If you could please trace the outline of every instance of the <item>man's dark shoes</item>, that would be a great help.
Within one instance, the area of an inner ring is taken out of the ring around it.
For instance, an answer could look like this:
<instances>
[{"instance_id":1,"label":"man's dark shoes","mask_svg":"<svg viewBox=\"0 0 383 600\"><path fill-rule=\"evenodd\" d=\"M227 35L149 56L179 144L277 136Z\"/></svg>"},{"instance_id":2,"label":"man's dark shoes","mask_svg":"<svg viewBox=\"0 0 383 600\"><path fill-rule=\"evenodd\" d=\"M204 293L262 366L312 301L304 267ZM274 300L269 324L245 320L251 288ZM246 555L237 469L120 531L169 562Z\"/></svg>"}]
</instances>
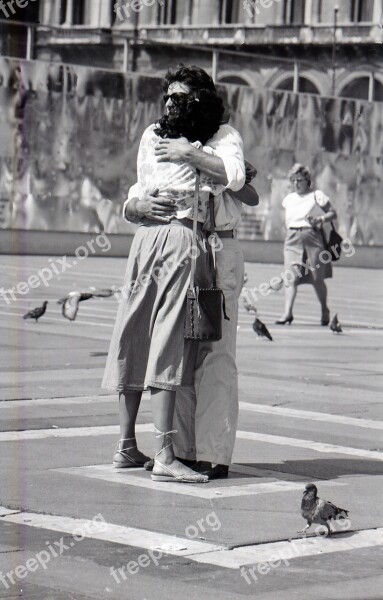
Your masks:
<instances>
[{"instance_id":1,"label":"man's dark shoes","mask_svg":"<svg viewBox=\"0 0 383 600\"><path fill-rule=\"evenodd\" d=\"M228 477L229 468L227 465L217 464L214 466L209 462L204 461L200 461L195 464L192 468L196 471L203 474L208 475L209 480L219 479Z\"/></svg>"}]
</instances>

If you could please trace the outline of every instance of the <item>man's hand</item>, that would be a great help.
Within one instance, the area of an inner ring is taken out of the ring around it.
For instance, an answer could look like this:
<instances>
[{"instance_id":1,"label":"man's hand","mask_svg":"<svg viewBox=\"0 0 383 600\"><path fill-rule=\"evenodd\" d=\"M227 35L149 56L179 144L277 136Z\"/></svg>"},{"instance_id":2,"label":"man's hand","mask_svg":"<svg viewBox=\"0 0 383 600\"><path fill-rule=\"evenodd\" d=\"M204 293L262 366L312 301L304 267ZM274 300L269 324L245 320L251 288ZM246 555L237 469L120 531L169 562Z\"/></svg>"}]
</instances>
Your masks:
<instances>
[{"instance_id":1,"label":"man's hand","mask_svg":"<svg viewBox=\"0 0 383 600\"><path fill-rule=\"evenodd\" d=\"M185 161L188 152L190 148L190 145L188 141L185 137L174 139L162 139L157 142L155 146L155 155L158 159L158 162L177 161Z\"/></svg>"},{"instance_id":2,"label":"man's hand","mask_svg":"<svg viewBox=\"0 0 383 600\"><path fill-rule=\"evenodd\" d=\"M165 222L170 222L172 218L176 216L176 202L167 198L161 197L157 197L158 189L153 192L153 195L147 195L142 198L134 198L125 206L125 217L128 221L137 222L144 218L154 221Z\"/></svg>"},{"instance_id":3,"label":"man's hand","mask_svg":"<svg viewBox=\"0 0 383 600\"><path fill-rule=\"evenodd\" d=\"M257 170L249 161L245 160L245 170L246 180L245 182L246 184L251 182L253 178L257 175Z\"/></svg>"}]
</instances>

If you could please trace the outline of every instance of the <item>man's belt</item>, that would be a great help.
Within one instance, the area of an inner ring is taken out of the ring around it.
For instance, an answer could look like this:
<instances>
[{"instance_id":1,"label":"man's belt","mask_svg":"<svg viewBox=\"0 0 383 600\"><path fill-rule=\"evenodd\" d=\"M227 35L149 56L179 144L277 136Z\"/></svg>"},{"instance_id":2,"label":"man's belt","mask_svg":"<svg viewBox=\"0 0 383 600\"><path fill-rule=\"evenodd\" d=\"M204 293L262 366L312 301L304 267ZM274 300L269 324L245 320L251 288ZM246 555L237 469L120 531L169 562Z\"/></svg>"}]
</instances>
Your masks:
<instances>
[{"instance_id":1,"label":"man's belt","mask_svg":"<svg viewBox=\"0 0 383 600\"><path fill-rule=\"evenodd\" d=\"M309 226L305 226L303 227L289 227L290 230L294 230L298 231L309 230L313 229L313 228Z\"/></svg>"},{"instance_id":2,"label":"man's belt","mask_svg":"<svg viewBox=\"0 0 383 600\"><path fill-rule=\"evenodd\" d=\"M236 231L234 230L220 230L222 231L216 230L215 233L221 238L228 238L232 239L236 237ZM207 232L208 237L213 233L211 232Z\"/></svg>"}]
</instances>

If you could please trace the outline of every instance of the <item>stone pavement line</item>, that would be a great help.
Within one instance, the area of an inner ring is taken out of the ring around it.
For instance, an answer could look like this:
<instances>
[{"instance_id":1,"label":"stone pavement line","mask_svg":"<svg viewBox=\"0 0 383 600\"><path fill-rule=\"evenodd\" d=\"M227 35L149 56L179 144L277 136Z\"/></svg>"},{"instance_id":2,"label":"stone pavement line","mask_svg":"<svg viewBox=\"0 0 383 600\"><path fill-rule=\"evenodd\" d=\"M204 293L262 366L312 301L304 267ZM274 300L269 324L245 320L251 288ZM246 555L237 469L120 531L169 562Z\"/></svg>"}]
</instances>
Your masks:
<instances>
[{"instance_id":1,"label":"stone pavement line","mask_svg":"<svg viewBox=\"0 0 383 600\"><path fill-rule=\"evenodd\" d=\"M0 400L0 410L6 408L32 407L39 406L50 405L55 407L66 406L70 404L88 404L97 403L95 404L104 403L114 403L116 406L116 411L118 406L117 395L104 394L106 395L92 396L88 396L66 397L65 396L50 398L38 398L27 400Z\"/></svg>"},{"instance_id":2,"label":"stone pavement line","mask_svg":"<svg viewBox=\"0 0 383 600\"><path fill-rule=\"evenodd\" d=\"M267 414L271 414L299 419L305 419L323 422L336 423L341 425L383 430L383 421L376 421L369 419L350 417L338 414L324 413L294 409L244 402L240 401L239 406L240 410ZM7 401L9 400L0 400L0 408L10 408L17 405L19 407L46 405L56 406L62 404L78 404L99 403L108 402L117 404L117 394L106 394L94 397L90 396L65 397L53 398L39 398L27 400Z\"/></svg>"},{"instance_id":3,"label":"stone pavement line","mask_svg":"<svg viewBox=\"0 0 383 600\"><path fill-rule=\"evenodd\" d=\"M67 368L47 370L42 370L36 369L32 371L8 371L1 374L3 387L31 384L32 383L48 382L53 380L57 381L60 380L65 381L72 380L93 379L101 381L104 370L102 367L91 367L82 369L72 368Z\"/></svg>"},{"instance_id":4,"label":"stone pavement line","mask_svg":"<svg viewBox=\"0 0 383 600\"><path fill-rule=\"evenodd\" d=\"M98 523L95 531L95 524L92 520L25 512L19 512L15 514L5 514L8 509L0 506L0 521L10 523L76 535L81 531L84 538L96 539L149 550L161 550L165 553L177 556L192 555L218 551L227 550L227 546L170 535L148 530L111 524L104 521Z\"/></svg>"},{"instance_id":5,"label":"stone pavement line","mask_svg":"<svg viewBox=\"0 0 383 600\"><path fill-rule=\"evenodd\" d=\"M289 437L258 433L246 431L237 431L236 438L252 441L276 444L277 445L304 448L322 453L331 453L349 455L367 459L383 461L383 452L336 445ZM47 429L16 431L0 432L0 442L53 438L82 437L86 436L119 434L119 426L95 426L93 427L86 427L55 429ZM153 423L141 424L136 426L137 432L153 432Z\"/></svg>"},{"instance_id":6,"label":"stone pavement line","mask_svg":"<svg viewBox=\"0 0 383 600\"><path fill-rule=\"evenodd\" d=\"M149 476L143 477L136 475L129 469L116 471L112 465L95 465L79 467L51 469L52 471L70 475L80 476L105 481L150 489L157 493L161 492L184 495L209 500L263 494L303 490L303 481L292 482L281 479L276 481L269 482L247 483L242 480L230 480L237 481L237 485L227 485L227 479L222 486L214 482L212 487L209 483L204 485L187 485L175 482L153 482ZM337 481L326 481L326 485L337 487L347 485L346 483ZM144 469L134 469L135 473ZM318 483L317 479L313 480Z\"/></svg>"},{"instance_id":7,"label":"stone pavement line","mask_svg":"<svg viewBox=\"0 0 383 600\"><path fill-rule=\"evenodd\" d=\"M292 559L338 552L346 552L363 548L379 546L383 546L383 528L336 534L328 539L320 536L295 539L291 541L273 542L244 547L234 548L228 551L213 552L205 556L190 556L191 559L197 562L232 569L238 569L243 566L259 563L274 562L279 559Z\"/></svg>"},{"instance_id":8,"label":"stone pavement line","mask_svg":"<svg viewBox=\"0 0 383 600\"><path fill-rule=\"evenodd\" d=\"M5 514L8 509L0 507L0 521L75 535L81 530L84 538L95 539L154 551L160 551L165 554L185 557L196 562L231 569L238 569L243 566L260 563L273 562L279 559L291 559L352 550L383 545L383 528L339 534L331 538L313 537L295 539L291 541L274 542L230 549L228 547L169 535L142 529L120 526L103 522L106 530L87 533L87 528L95 523L89 520L24 512L13 514Z\"/></svg>"},{"instance_id":9,"label":"stone pavement line","mask_svg":"<svg viewBox=\"0 0 383 600\"><path fill-rule=\"evenodd\" d=\"M239 406L240 410L269 414L294 418L299 419L306 419L314 421L330 422L348 426L354 426L371 429L376 429L383 430L383 422L360 418L350 417L340 415L310 411L301 410L257 404L243 402L239 402Z\"/></svg>"},{"instance_id":10,"label":"stone pavement line","mask_svg":"<svg viewBox=\"0 0 383 600\"><path fill-rule=\"evenodd\" d=\"M250 441L255 441L293 447L304 448L322 453L328 453L341 454L355 456L362 458L372 459L382 461L383 459L383 452L355 448L335 445L307 440L300 439L281 436L244 431L238 431L236 437L242 439Z\"/></svg>"}]
</instances>

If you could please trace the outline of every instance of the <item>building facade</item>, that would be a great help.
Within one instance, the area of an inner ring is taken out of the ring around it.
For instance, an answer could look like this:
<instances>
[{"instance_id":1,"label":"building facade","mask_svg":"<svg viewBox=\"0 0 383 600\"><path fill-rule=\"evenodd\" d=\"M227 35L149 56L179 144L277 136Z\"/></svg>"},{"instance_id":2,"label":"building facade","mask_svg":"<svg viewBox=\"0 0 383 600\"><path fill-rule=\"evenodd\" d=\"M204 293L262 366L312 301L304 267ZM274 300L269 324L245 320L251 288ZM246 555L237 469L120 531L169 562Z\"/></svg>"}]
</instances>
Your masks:
<instances>
[{"instance_id":1,"label":"building facade","mask_svg":"<svg viewBox=\"0 0 383 600\"><path fill-rule=\"evenodd\" d=\"M333 0L44 0L34 0L16 14L11 14L6 2L3 3L10 18L39 23L33 31L33 58L121 70L134 70L161 75L171 65L179 61L196 62L213 71L218 81L235 84L383 102L383 31L382 26L383 0L339 0L339 7L335 7Z\"/></svg>"},{"instance_id":2,"label":"building facade","mask_svg":"<svg viewBox=\"0 0 383 600\"><path fill-rule=\"evenodd\" d=\"M258 208L245 209L241 238L281 242L284 235L282 200L288 189L288 170L295 161L307 163L312 170L315 184L330 196L336 206L340 231L357 245L383 246L383 166L383 55L381 18L382 0L340 0L337 12L330 0L257 0L249 2L230 0L131 0L114 3L107 0L35 0L11 16L12 2L0 2L0 112L0 123L3 143L0 149L0 229L123 233L127 230L120 217L121 204L136 177L135 163L141 132L161 114L161 77L167 69L181 61L195 63L212 71L217 81L226 84L221 89L231 114L231 123L243 134L246 157L258 167L257 185L262 201Z\"/></svg>"}]
</instances>

